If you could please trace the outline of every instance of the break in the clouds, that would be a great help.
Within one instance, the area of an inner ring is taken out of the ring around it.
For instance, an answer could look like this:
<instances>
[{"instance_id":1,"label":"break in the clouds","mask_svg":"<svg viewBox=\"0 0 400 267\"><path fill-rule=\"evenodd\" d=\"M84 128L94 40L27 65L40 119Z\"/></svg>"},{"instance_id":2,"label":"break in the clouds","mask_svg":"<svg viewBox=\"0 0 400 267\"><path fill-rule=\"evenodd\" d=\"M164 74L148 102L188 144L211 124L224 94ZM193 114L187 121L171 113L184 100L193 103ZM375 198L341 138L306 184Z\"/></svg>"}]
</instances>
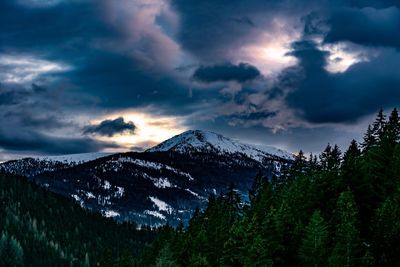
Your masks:
<instances>
[{"instance_id":1,"label":"break in the clouds","mask_svg":"<svg viewBox=\"0 0 400 267\"><path fill-rule=\"evenodd\" d=\"M102 121L98 124L86 126L84 129L84 133L87 134L92 134L106 136L111 137L117 134L134 134L136 128L135 124L131 121L129 121L125 122L123 117L118 117L118 118L111 120L104 120Z\"/></svg>"},{"instance_id":2,"label":"break in the clouds","mask_svg":"<svg viewBox=\"0 0 400 267\"><path fill-rule=\"evenodd\" d=\"M2 0L0 6L0 149L2 155L13 155L22 151L26 154L52 154L147 147L186 128L204 128L249 141L281 146L293 151L301 148L314 151L328 142L344 144L363 130L364 123L380 108L392 108L400 103L400 38L400 3L396 0L358 0L320 1L272 0L226 1L216 0L198 1L176 0L120 0ZM162 133L153 137L155 118L165 118L157 121ZM131 123L128 114L140 114L144 115ZM349 134L341 134L335 129L343 129Z\"/></svg>"},{"instance_id":3,"label":"break in the clouds","mask_svg":"<svg viewBox=\"0 0 400 267\"><path fill-rule=\"evenodd\" d=\"M367 61L354 64L346 71L342 73L330 73L325 69L329 52L319 50L313 42L304 41L293 45L294 48L293 55L299 59L299 65L293 68L287 69L282 75L281 79L285 82L289 79L293 79L290 83L285 85L291 87L286 99L287 103L292 107L299 111L306 120L315 123L333 122L335 123L355 121L365 115L376 112L377 104L385 107L396 106L400 101L400 69L391 67L400 63L400 54L394 49L387 49L383 50L376 56Z\"/></svg>"}]
</instances>

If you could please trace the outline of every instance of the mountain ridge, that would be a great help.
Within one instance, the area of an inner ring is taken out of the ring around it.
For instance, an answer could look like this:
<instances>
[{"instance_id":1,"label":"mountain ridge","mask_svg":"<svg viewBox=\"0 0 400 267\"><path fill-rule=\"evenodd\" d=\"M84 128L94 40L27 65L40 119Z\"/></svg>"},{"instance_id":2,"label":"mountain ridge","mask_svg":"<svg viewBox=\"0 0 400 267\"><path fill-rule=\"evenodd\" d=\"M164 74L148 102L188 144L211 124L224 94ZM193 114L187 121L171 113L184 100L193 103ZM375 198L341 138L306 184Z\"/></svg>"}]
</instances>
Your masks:
<instances>
[{"instance_id":1,"label":"mountain ridge","mask_svg":"<svg viewBox=\"0 0 400 267\"><path fill-rule=\"evenodd\" d=\"M277 148L270 146L253 145L232 139L211 131L197 130L188 130L169 139L151 148L146 150L146 152L173 151L178 152L194 151L200 152L206 150L212 150L230 153L243 153L250 157L254 157L258 158L261 156L275 156L287 159L293 159L293 154Z\"/></svg>"},{"instance_id":2,"label":"mountain ridge","mask_svg":"<svg viewBox=\"0 0 400 267\"><path fill-rule=\"evenodd\" d=\"M144 152L136 152L118 153L96 158L99 154L92 154L93 160L88 155L80 154L74 157L87 160L76 164L72 156L43 157L38 159L29 158L0 164L0 171L26 176L49 190L65 196L78 203L83 207L96 211L107 217L112 217L117 220L122 221L130 220L140 224L160 225L168 222L172 225L176 225L182 221L186 223L195 209L205 207L209 194L218 194L225 191L232 182L245 199L248 191L257 172L261 172L267 178L280 175L282 169L291 164L291 159L262 151L249 145L238 142L215 133L196 130L192 130L173 137Z\"/></svg>"}]
</instances>

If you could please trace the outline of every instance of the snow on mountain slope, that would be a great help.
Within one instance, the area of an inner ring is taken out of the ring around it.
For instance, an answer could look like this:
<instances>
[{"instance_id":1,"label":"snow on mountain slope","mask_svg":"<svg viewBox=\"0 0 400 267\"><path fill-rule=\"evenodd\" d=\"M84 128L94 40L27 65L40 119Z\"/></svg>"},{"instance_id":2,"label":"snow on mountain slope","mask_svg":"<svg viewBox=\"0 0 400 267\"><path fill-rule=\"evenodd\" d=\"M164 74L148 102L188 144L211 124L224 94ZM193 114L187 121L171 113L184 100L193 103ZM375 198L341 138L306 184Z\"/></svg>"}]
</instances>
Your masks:
<instances>
[{"instance_id":1,"label":"snow on mountain slope","mask_svg":"<svg viewBox=\"0 0 400 267\"><path fill-rule=\"evenodd\" d=\"M210 152L215 152L219 154L224 153L241 153L246 155L249 157L258 161L262 161L266 157L274 156L285 159L293 159L293 155L291 153L269 146L258 146L246 144L236 141L213 132L197 130L189 130L173 137L146 151L149 152L158 152L171 151L183 153L192 151L201 152L209 151Z\"/></svg>"},{"instance_id":2,"label":"snow on mountain slope","mask_svg":"<svg viewBox=\"0 0 400 267\"><path fill-rule=\"evenodd\" d=\"M25 158L18 160L8 161L0 164L0 171L4 171L9 173L26 176L30 177L45 172L50 172L67 168L81 164L90 161L103 157L111 155L113 153L99 152L95 152L93 153L88 153L74 154L55 156L42 156Z\"/></svg>"},{"instance_id":3,"label":"snow on mountain slope","mask_svg":"<svg viewBox=\"0 0 400 267\"><path fill-rule=\"evenodd\" d=\"M102 152L93 152L91 153L86 153L74 154L55 156L40 156L33 159L35 159L47 161L53 161L65 163L73 163L71 162L78 163L82 163L94 160L98 158L104 157L107 156L111 155L114 153Z\"/></svg>"},{"instance_id":4,"label":"snow on mountain slope","mask_svg":"<svg viewBox=\"0 0 400 267\"><path fill-rule=\"evenodd\" d=\"M160 225L166 223L176 225L181 222L188 222L196 207L205 208L209 194L219 194L227 189L233 183L245 200L255 174L261 171L264 176L268 178L280 175L282 169L290 166L293 156L287 152L272 147L249 145L223 136L216 133L196 130L185 132L161 143L145 152L132 152L112 154L108 153L90 153L59 156L34 157L11 161L0 164L0 171L29 177L38 184L51 191L64 196L84 207L120 221L132 220L139 224Z\"/></svg>"}]
</instances>

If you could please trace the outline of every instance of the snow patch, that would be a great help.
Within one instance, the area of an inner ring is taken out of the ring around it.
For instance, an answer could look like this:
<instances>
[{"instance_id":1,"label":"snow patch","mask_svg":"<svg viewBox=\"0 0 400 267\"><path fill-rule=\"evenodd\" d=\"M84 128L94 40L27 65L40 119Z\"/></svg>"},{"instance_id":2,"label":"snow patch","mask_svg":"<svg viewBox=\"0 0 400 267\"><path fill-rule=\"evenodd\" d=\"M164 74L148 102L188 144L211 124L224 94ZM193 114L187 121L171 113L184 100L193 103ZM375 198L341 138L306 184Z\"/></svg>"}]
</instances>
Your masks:
<instances>
[{"instance_id":1,"label":"snow patch","mask_svg":"<svg viewBox=\"0 0 400 267\"><path fill-rule=\"evenodd\" d=\"M109 181L105 180L104 179L104 183L103 188L107 190L109 190L111 187L111 185Z\"/></svg>"},{"instance_id":2,"label":"snow patch","mask_svg":"<svg viewBox=\"0 0 400 267\"><path fill-rule=\"evenodd\" d=\"M132 163L145 168L158 170L165 169L186 177L190 180L194 180L194 178L188 173L183 172L177 169L165 164L145 160L137 159L126 157L122 157L118 159L118 162L128 163Z\"/></svg>"},{"instance_id":3,"label":"snow patch","mask_svg":"<svg viewBox=\"0 0 400 267\"><path fill-rule=\"evenodd\" d=\"M85 192L86 196L88 199L92 199L96 197L95 196L93 193L89 192Z\"/></svg>"},{"instance_id":4,"label":"snow patch","mask_svg":"<svg viewBox=\"0 0 400 267\"><path fill-rule=\"evenodd\" d=\"M144 213L145 214L151 215L155 217L159 218L163 220L167 219L166 218L164 215L156 211L145 210Z\"/></svg>"},{"instance_id":5,"label":"snow patch","mask_svg":"<svg viewBox=\"0 0 400 267\"><path fill-rule=\"evenodd\" d=\"M186 189L184 190L188 192L199 199L204 199L204 197L201 197L198 193L194 192L189 189Z\"/></svg>"},{"instance_id":6,"label":"snow patch","mask_svg":"<svg viewBox=\"0 0 400 267\"><path fill-rule=\"evenodd\" d=\"M84 201L76 194L71 194L71 197L75 199L75 201L76 201L81 205L79 206L84 207Z\"/></svg>"},{"instance_id":7,"label":"snow patch","mask_svg":"<svg viewBox=\"0 0 400 267\"><path fill-rule=\"evenodd\" d=\"M117 212L112 210L103 210L103 216L107 217L107 218L120 216L120 213Z\"/></svg>"},{"instance_id":8,"label":"snow patch","mask_svg":"<svg viewBox=\"0 0 400 267\"><path fill-rule=\"evenodd\" d=\"M71 154L67 155L51 156L40 156L35 158L35 159L47 161L53 161L67 163L81 163L91 161L96 159L99 158L111 155L113 153L101 152L95 152L91 153L87 153Z\"/></svg>"},{"instance_id":9,"label":"snow patch","mask_svg":"<svg viewBox=\"0 0 400 267\"><path fill-rule=\"evenodd\" d=\"M167 179L169 178L155 178L153 179L152 180L154 185L158 188L167 188L174 187L174 185Z\"/></svg>"},{"instance_id":10,"label":"snow patch","mask_svg":"<svg viewBox=\"0 0 400 267\"><path fill-rule=\"evenodd\" d=\"M149 198L157 207L160 211L164 211L170 214L173 212L173 208L168 204L165 202L160 200L155 197L151 196L149 196Z\"/></svg>"},{"instance_id":11,"label":"snow patch","mask_svg":"<svg viewBox=\"0 0 400 267\"><path fill-rule=\"evenodd\" d=\"M116 186L117 191L114 193L114 197L119 198L120 198L124 195L125 189L122 187Z\"/></svg>"}]
</instances>

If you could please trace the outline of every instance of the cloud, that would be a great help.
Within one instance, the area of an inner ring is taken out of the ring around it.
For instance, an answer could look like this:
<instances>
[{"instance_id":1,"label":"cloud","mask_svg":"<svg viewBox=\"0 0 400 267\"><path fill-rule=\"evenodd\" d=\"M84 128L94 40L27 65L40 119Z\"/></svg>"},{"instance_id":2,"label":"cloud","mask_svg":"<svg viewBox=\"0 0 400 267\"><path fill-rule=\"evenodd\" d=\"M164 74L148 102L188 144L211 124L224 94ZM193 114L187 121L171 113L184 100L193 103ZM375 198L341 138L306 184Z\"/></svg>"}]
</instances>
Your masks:
<instances>
[{"instance_id":1,"label":"cloud","mask_svg":"<svg viewBox=\"0 0 400 267\"><path fill-rule=\"evenodd\" d=\"M56 5L62 2L64 0L17 0L18 3L22 5L29 6L27 7L45 8L51 7Z\"/></svg>"},{"instance_id":2,"label":"cloud","mask_svg":"<svg viewBox=\"0 0 400 267\"><path fill-rule=\"evenodd\" d=\"M183 50L188 52L202 62L219 62L232 60L232 57L236 56L239 49L246 45L257 43L267 35L270 41L282 33L293 31L293 27L300 22L300 18L318 5L320 5L320 1L311 0L304 5L297 1L289 0L276 0L222 1L218 0L200 1L195 4L189 1L183 0L172 0L171 5L179 14L181 26L177 34L177 38Z\"/></svg>"},{"instance_id":3,"label":"cloud","mask_svg":"<svg viewBox=\"0 0 400 267\"><path fill-rule=\"evenodd\" d=\"M339 73L330 73L325 69L329 52L320 50L314 42L304 41L293 44L293 54L299 61L299 65L285 70L280 77L280 81L277 86L288 92L285 100L290 107L296 110L301 117L312 123L349 123L375 112L380 107L391 107L397 105L400 101L400 93L398 89L400 85L400 54L397 50L388 49L383 51L377 56L372 58L368 61L356 63L343 72Z\"/></svg>"},{"instance_id":4,"label":"cloud","mask_svg":"<svg viewBox=\"0 0 400 267\"><path fill-rule=\"evenodd\" d=\"M99 1L88 0L82 1L78 0L70 1L50 1L59 4L55 5L51 5L46 8L39 8L28 5L18 5L17 1L5 0L0 2L0 30L3 34L0 37L0 52L9 52L38 53L52 59L57 58L77 59L77 52L92 46L100 39L105 40L118 36L105 22L101 15L101 10L98 5ZM47 3L47 1L23 1L26 2Z\"/></svg>"},{"instance_id":5,"label":"cloud","mask_svg":"<svg viewBox=\"0 0 400 267\"><path fill-rule=\"evenodd\" d=\"M6 132L0 128L0 147L7 150L14 151L21 151L50 154L68 154L92 152L100 151L106 148L118 148L119 146L113 143L108 142L103 142L88 138L76 138L58 137L47 135L32 131L14 132Z\"/></svg>"},{"instance_id":6,"label":"cloud","mask_svg":"<svg viewBox=\"0 0 400 267\"><path fill-rule=\"evenodd\" d=\"M281 133L293 147L298 140L310 147L320 134L323 141L332 128L328 125L351 124L382 106L388 107L399 103L399 43L399 0L373 0L307 1L307 5L300 1L290 0L214 0L193 2L185 0L119 0L1 0L0 5L0 119L0 130L6 154L18 148L17 142L24 144L31 152L54 153L49 146L55 146L58 154L64 151L56 142L67 142L65 151L79 151L78 143L84 151L106 148L109 144L98 140L108 140L114 131L94 134L96 139L81 135L85 125L94 118L105 120L122 116L138 125L137 134L124 137L136 140L128 145L134 145L144 128L139 120L125 116L125 110L153 108L149 114L156 116L184 116L180 125L192 124L193 128L201 127L206 121L215 122L213 130L222 131L227 135L244 133L253 129L261 140L266 132L269 140L285 141L273 135L273 131L284 129ZM328 128L318 132L302 136L302 132L309 131L322 124ZM300 42L291 46L294 40L317 40L317 43ZM153 127L163 127L161 122ZM123 136L116 135L111 141Z\"/></svg>"},{"instance_id":7,"label":"cloud","mask_svg":"<svg viewBox=\"0 0 400 267\"><path fill-rule=\"evenodd\" d=\"M357 8L345 8L339 9L334 12L329 20L330 29L325 38L325 42L332 43L342 41L350 41L354 43L370 46L385 46L400 47L400 9L394 6L379 9L371 7Z\"/></svg>"},{"instance_id":8,"label":"cloud","mask_svg":"<svg viewBox=\"0 0 400 267\"><path fill-rule=\"evenodd\" d=\"M103 142L77 134L79 127L78 122L72 119L79 109L71 95L65 95L61 91L54 88L51 89L35 84L30 85L10 84L5 83L0 85L0 122L0 148L5 150L4 154L19 152L39 154L57 154L80 153L97 151L109 148L117 148L116 144L108 142ZM73 109L68 112L63 106L69 107L74 104Z\"/></svg>"},{"instance_id":9,"label":"cloud","mask_svg":"<svg viewBox=\"0 0 400 267\"><path fill-rule=\"evenodd\" d=\"M255 67L249 64L243 63L237 64L239 65L234 65L230 63L222 64L208 66L202 66L196 69L192 77L196 80L202 82L208 83L222 81L231 81L244 82L255 79L261 75L260 71Z\"/></svg>"},{"instance_id":10,"label":"cloud","mask_svg":"<svg viewBox=\"0 0 400 267\"><path fill-rule=\"evenodd\" d=\"M105 16L106 20L113 29L121 35L121 37L107 42L103 47L129 55L133 59L143 68L155 71L167 71L175 68L180 61L181 53L179 44L171 37L177 32L179 18L169 4L169 1L157 0L138 0L134 1L126 0L121 0L117 1L111 0L104 0Z\"/></svg>"},{"instance_id":11,"label":"cloud","mask_svg":"<svg viewBox=\"0 0 400 267\"><path fill-rule=\"evenodd\" d=\"M0 54L0 78L2 82L7 83L31 83L42 76L46 76L48 77L56 73L67 71L70 67L61 63L48 61L30 56L18 55L14 55Z\"/></svg>"},{"instance_id":12,"label":"cloud","mask_svg":"<svg viewBox=\"0 0 400 267\"><path fill-rule=\"evenodd\" d=\"M98 135L111 137L117 134L123 134L125 133L134 134L136 128L135 124L131 121L125 122L123 117L121 117L111 120L105 120L99 123L99 124L87 126L84 129L84 133L87 134L94 134Z\"/></svg>"}]
</instances>

